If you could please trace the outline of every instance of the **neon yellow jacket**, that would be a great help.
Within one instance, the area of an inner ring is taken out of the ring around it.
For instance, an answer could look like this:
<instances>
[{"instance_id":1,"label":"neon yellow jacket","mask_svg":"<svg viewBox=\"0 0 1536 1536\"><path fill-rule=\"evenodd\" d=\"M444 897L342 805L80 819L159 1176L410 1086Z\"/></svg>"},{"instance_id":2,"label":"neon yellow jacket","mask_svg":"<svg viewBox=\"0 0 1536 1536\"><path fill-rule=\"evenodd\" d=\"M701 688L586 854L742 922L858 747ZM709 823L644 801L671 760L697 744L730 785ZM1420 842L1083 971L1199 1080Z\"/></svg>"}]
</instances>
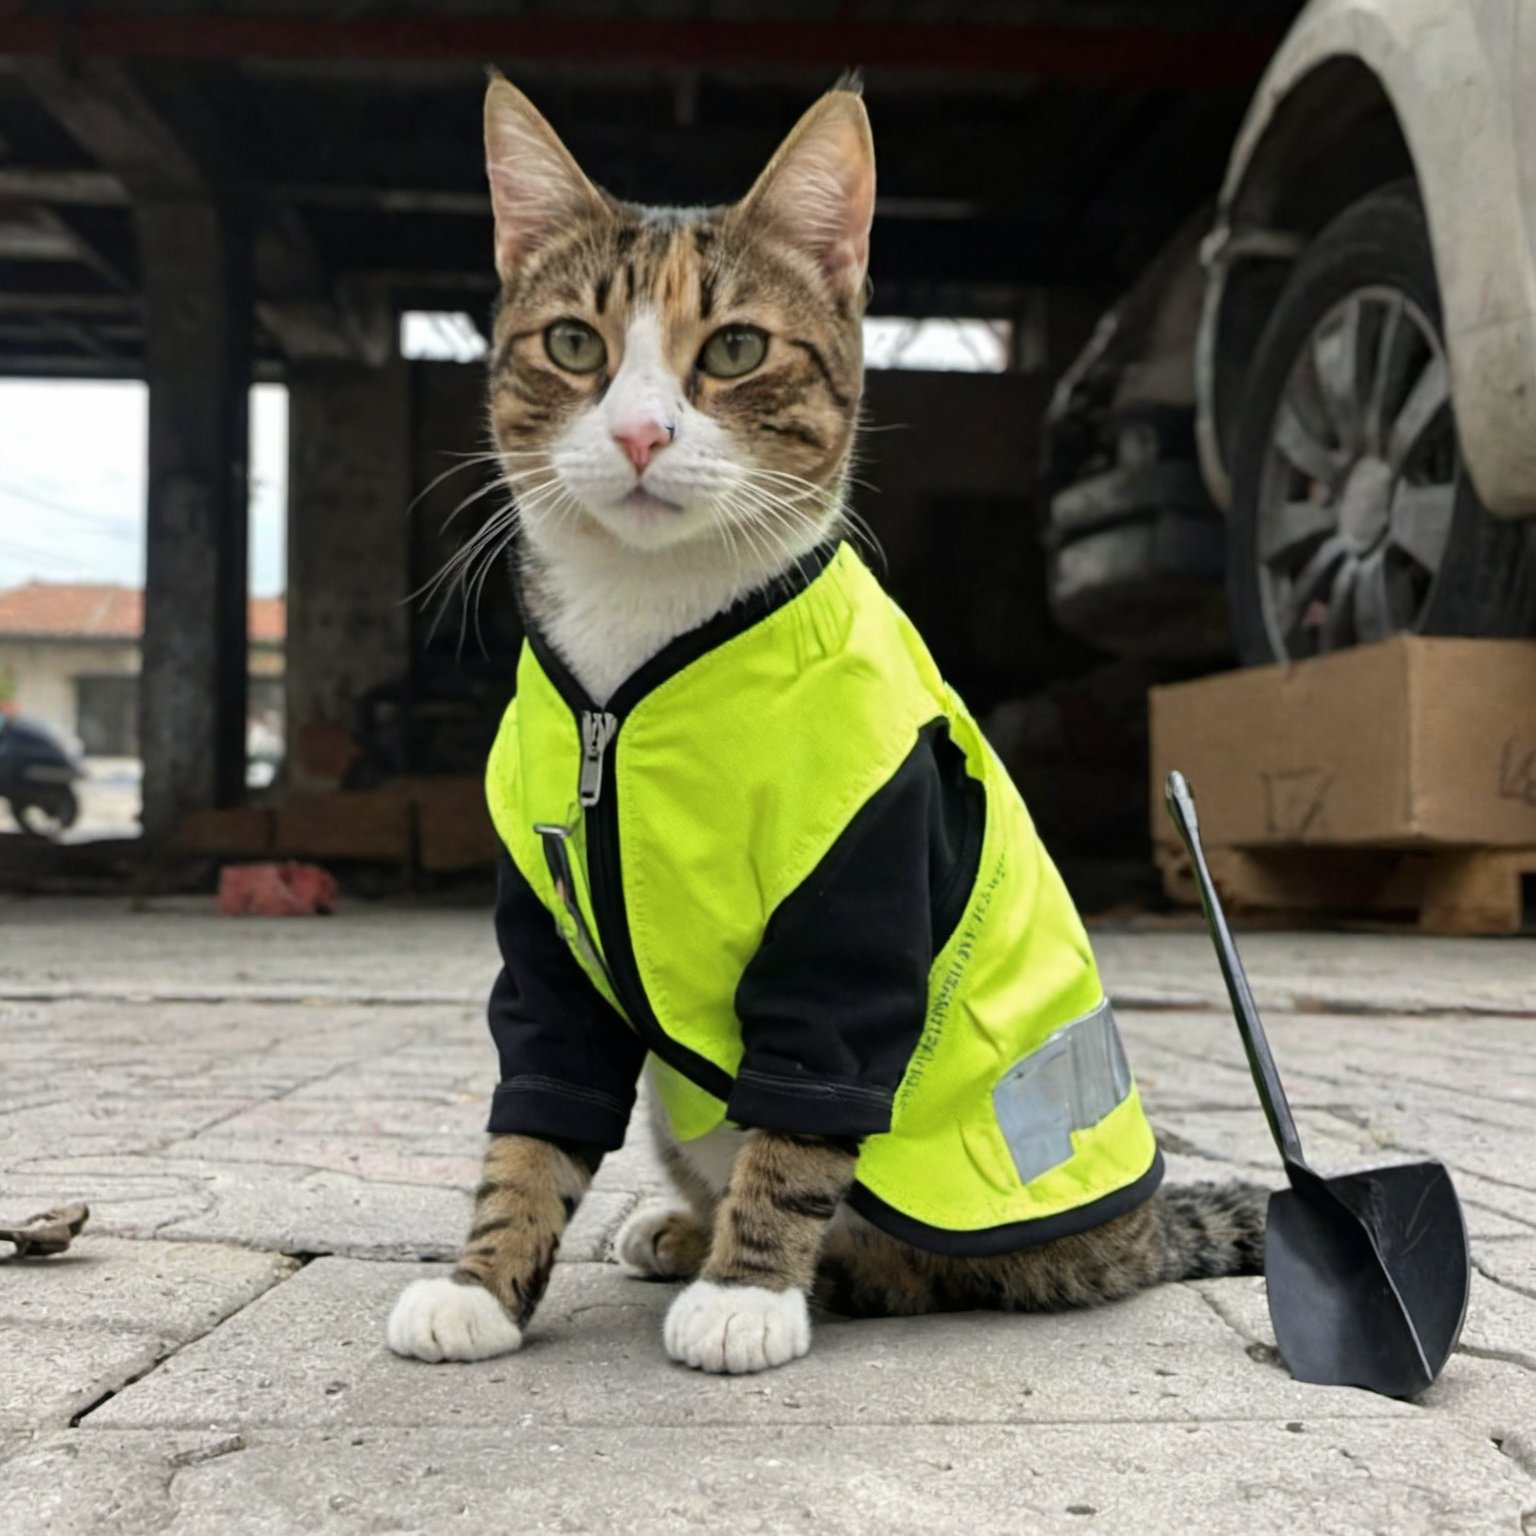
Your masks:
<instances>
[{"instance_id":1,"label":"neon yellow jacket","mask_svg":"<svg viewBox=\"0 0 1536 1536\"><path fill-rule=\"evenodd\" d=\"M490 1011L503 1069L489 1128L615 1148L622 1140L646 1054L675 1136L687 1142L725 1123L860 1142L852 1206L894 1235L932 1250L973 1255L1000 1253L1099 1224L1147 1199L1163 1171L1081 923L1011 780L910 624L846 544L809 556L787 579L672 643L598 708L538 635L530 634L488 770L488 804L506 850L497 917L504 962Z\"/></svg>"}]
</instances>

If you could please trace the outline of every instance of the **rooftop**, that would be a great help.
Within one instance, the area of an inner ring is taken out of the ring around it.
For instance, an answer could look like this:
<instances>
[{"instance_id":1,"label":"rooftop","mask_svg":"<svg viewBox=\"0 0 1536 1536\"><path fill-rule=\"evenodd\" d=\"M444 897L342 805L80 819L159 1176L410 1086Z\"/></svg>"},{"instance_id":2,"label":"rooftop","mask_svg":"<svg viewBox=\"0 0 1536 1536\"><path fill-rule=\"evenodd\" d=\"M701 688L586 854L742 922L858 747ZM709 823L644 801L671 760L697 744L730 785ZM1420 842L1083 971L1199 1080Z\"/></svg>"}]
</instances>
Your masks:
<instances>
[{"instance_id":1,"label":"rooftop","mask_svg":"<svg viewBox=\"0 0 1536 1536\"><path fill-rule=\"evenodd\" d=\"M143 590L107 584L55 583L35 581L0 591L0 638L118 639L133 640L141 636L143 620ZM286 601L282 598L252 598L249 605L249 637L256 644L282 644L285 632Z\"/></svg>"}]
</instances>

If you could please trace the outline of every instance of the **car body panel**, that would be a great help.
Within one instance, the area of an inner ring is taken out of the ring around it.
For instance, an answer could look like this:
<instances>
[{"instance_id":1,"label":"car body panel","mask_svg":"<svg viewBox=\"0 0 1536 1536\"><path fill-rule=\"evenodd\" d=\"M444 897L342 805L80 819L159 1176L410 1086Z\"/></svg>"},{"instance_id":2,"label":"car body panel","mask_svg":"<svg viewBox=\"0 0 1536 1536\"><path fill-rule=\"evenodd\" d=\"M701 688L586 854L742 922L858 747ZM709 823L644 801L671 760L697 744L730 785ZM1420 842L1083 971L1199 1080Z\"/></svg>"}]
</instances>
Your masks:
<instances>
[{"instance_id":1,"label":"car body panel","mask_svg":"<svg viewBox=\"0 0 1536 1536\"><path fill-rule=\"evenodd\" d=\"M1281 107L1316 71L1335 60L1353 59L1372 71L1396 114L1426 210L1442 302L1462 455L1481 498L1491 511L1508 516L1536 515L1536 0L1313 0L1298 18L1266 70L1234 147L1206 254L1209 276L1196 356L1200 452L1207 480L1219 506L1230 504L1230 484L1218 434L1215 363L1228 280L1235 263L1294 241L1294 232L1268 227L1257 165Z\"/></svg>"}]
</instances>

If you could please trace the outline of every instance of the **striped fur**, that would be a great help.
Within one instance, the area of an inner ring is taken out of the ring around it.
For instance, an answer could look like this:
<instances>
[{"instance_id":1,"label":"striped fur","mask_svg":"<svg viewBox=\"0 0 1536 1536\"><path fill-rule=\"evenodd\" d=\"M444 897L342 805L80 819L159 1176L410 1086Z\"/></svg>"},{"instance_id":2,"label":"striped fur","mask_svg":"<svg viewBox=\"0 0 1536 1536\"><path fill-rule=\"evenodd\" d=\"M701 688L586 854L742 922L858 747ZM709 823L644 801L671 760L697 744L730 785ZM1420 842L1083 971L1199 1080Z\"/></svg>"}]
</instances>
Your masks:
<instances>
[{"instance_id":1,"label":"striped fur","mask_svg":"<svg viewBox=\"0 0 1536 1536\"><path fill-rule=\"evenodd\" d=\"M994 1258L958 1259L919 1250L884 1233L841 1203L853 1178L856 1149L822 1139L754 1134L742 1139L725 1192L715 1190L688 1146L671 1140L659 1110L651 1121L666 1167L687 1203L686 1209L647 1213L658 1262L649 1265L644 1247L618 1239L626 1261L643 1272L673 1277L693 1274L720 1283L807 1290L828 1309L858 1316L904 1315L980 1308L1013 1311L1051 1310L1100 1304L1164 1282L1262 1272L1268 1190L1242 1182L1166 1186L1139 1208L1087 1232ZM697 1269L679 1267L681 1254L701 1255Z\"/></svg>"},{"instance_id":2,"label":"striped fur","mask_svg":"<svg viewBox=\"0 0 1536 1536\"><path fill-rule=\"evenodd\" d=\"M451 1279L462 1285L479 1285L490 1291L520 1330L526 1326L546 1290L563 1230L591 1182L592 1169L546 1142L522 1136L492 1136L485 1157L482 1180L476 1191L472 1225Z\"/></svg>"}]
</instances>

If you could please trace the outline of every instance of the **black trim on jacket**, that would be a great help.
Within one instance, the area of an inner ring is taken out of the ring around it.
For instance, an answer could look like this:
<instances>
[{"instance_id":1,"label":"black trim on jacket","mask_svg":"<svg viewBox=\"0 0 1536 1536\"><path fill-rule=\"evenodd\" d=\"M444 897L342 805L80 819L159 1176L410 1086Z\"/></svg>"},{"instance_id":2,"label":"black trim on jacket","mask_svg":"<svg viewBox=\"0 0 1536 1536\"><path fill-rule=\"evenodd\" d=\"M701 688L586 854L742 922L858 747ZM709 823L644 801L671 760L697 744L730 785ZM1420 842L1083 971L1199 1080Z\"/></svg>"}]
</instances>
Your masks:
<instances>
[{"instance_id":1,"label":"black trim on jacket","mask_svg":"<svg viewBox=\"0 0 1536 1536\"><path fill-rule=\"evenodd\" d=\"M500 1057L501 1081L494 1095L487 1129L492 1133L513 1133L584 1144L603 1151L618 1150L624 1139L646 1053L645 1045L586 976L545 908L504 849L498 860L498 889L495 924L503 965L487 1006L490 1029Z\"/></svg>"},{"instance_id":2,"label":"black trim on jacket","mask_svg":"<svg viewBox=\"0 0 1536 1536\"><path fill-rule=\"evenodd\" d=\"M926 725L898 771L860 808L810 875L772 913L761 946L743 972L734 1001L746 1049L726 1108L729 1120L741 1125L782 1132L860 1137L889 1131L894 1097L925 1025L931 964L961 916L975 882L985 821L985 793L940 717Z\"/></svg>"},{"instance_id":3,"label":"black trim on jacket","mask_svg":"<svg viewBox=\"0 0 1536 1536\"><path fill-rule=\"evenodd\" d=\"M1133 1183L1087 1204L1044 1217L971 1231L957 1231L925 1224L892 1207L860 1183L853 1184L846 1201L857 1212L891 1236L920 1249L958 1258L985 1258L1020 1251L1095 1228L1137 1208L1156 1192L1165 1174L1162 1152L1156 1151L1147 1172Z\"/></svg>"}]
</instances>

